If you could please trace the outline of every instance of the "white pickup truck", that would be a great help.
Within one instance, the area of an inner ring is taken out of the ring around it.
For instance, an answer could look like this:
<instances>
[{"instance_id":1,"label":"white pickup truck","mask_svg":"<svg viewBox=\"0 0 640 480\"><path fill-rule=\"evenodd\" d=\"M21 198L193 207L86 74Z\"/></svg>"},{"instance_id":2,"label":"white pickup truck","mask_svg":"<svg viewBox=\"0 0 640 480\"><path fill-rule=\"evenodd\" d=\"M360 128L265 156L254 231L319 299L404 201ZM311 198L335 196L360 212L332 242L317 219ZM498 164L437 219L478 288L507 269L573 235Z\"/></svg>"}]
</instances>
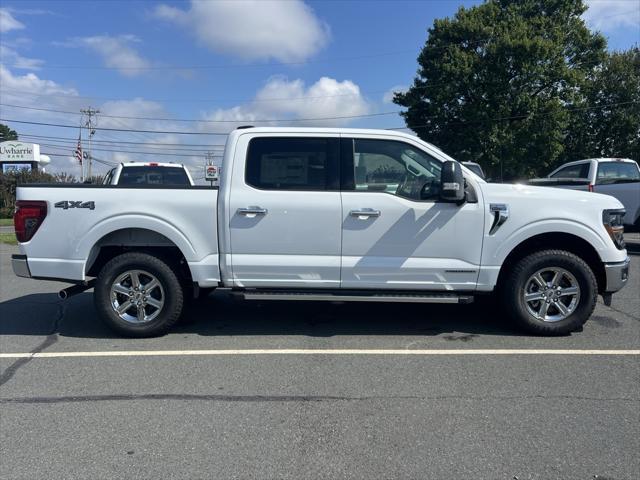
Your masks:
<instances>
[{"instance_id":1,"label":"white pickup truck","mask_svg":"<svg viewBox=\"0 0 640 480\"><path fill-rule=\"evenodd\" d=\"M110 185L140 185L144 184L167 185L179 186L180 185L194 185L193 180L188 170L183 164L150 162L130 162L126 163L121 163L107 172L101 184Z\"/></svg>"},{"instance_id":2,"label":"white pickup truck","mask_svg":"<svg viewBox=\"0 0 640 480\"><path fill-rule=\"evenodd\" d=\"M435 147L409 134L377 130L290 128L240 128L227 138L220 187L175 187L160 185L23 185L18 188L15 224L21 254L12 256L14 273L24 277L65 280L76 284L60 292L63 297L94 287L95 306L101 317L116 331L129 336L161 335L180 319L184 301L212 288L227 289L249 300L322 300L387 302L462 303L473 301L474 296L496 292L514 322L537 334L558 335L579 329L590 316L600 293L606 301L628 281L629 261L622 237L623 205L613 197L593 193L519 185L488 184Z\"/></svg>"},{"instance_id":3,"label":"white pickup truck","mask_svg":"<svg viewBox=\"0 0 640 480\"><path fill-rule=\"evenodd\" d=\"M556 187L578 190L582 190L610 195L620 200L627 212L623 220L625 224L640 227L640 167L634 160L618 158L596 158L575 161L562 165L553 171L545 178L529 180L528 185Z\"/></svg>"}]
</instances>

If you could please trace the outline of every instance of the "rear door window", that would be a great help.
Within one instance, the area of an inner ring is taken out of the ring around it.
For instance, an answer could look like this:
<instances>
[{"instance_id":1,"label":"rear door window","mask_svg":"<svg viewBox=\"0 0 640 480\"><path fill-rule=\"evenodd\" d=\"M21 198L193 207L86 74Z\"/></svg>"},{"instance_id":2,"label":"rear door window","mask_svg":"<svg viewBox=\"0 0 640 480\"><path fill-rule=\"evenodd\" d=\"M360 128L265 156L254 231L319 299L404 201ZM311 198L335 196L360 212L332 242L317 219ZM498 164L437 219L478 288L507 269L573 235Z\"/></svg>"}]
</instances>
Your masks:
<instances>
[{"instance_id":1,"label":"rear door window","mask_svg":"<svg viewBox=\"0 0 640 480\"><path fill-rule=\"evenodd\" d=\"M339 138L257 137L250 141L247 155L245 180L247 184L259 189L270 190L305 190L314 191L338 189Z\"/></svg>"},{"instance_id":2,"label":"rear door window","mask_svg":"<svg viewBox=\"0 0 640 480\"><path fill-rule=\"evenodd\" d=\"M636 182L640 181L640 172L636 163L626 162L604 162L599 164L596 183L599 184L606 184L621 183Z\"/></svg>"}]
</instances>

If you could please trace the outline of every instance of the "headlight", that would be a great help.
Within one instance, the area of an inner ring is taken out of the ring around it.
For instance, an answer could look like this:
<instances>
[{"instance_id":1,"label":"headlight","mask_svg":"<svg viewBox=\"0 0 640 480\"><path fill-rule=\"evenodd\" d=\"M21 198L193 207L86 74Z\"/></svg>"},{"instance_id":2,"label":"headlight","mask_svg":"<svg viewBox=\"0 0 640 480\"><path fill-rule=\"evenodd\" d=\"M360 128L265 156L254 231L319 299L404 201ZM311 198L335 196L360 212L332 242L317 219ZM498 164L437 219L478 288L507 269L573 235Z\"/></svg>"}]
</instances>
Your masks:
<instances>
[{"instance_id":1,"label":"headlight","mask_svg":"<svg viewBox=\"0 0 640 480\"><path fill-rule=\"evenodd\" d=\"M621 250L625 248L625 244L623 234L624 233L623 218L626 213L624 209L615 209L611 210L603 210L603 223L615 246Z\"/></svg>"}]
</instances>

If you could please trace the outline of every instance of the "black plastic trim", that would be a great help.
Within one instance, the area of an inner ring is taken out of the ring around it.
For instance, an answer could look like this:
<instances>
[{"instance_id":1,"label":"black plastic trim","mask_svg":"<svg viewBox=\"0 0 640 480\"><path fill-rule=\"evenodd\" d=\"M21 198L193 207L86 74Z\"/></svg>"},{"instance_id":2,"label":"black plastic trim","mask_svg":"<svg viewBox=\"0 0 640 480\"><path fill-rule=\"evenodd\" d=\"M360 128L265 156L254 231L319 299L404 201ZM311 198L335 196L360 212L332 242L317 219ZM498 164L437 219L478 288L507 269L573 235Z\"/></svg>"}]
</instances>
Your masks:
<instances>
[{"instance_id":1,"label":"black plastic trim","mask_svg":"<svg viewBox=\"0 0 640 480\"><path fill-rule=\"evenodd\" d=\"M186 185L113 185L91 184L61 183L29 183L27 184L18 184L17 187L22 188L67 188L90 189L133 189L156 190L161 190L165 189L174 190L218 190L219 186L198 185L194 186Z\"/></svg>"}]
</instances>

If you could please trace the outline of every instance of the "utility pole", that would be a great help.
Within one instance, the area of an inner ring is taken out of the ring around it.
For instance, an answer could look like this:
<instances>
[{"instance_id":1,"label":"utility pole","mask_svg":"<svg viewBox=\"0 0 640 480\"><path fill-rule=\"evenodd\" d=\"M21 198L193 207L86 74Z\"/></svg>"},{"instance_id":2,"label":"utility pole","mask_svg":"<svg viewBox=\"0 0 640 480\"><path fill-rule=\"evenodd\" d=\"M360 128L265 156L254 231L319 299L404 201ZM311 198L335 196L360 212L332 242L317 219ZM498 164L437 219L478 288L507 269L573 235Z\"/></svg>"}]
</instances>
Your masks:
<instances>
[{"instance_id":1,"label":"utility pole","mask_svg":"<svg viewBox=\"0 0 640 480\"><path fill-rule=\"evenodd\" d=\"M90 107L87 109L81 109L80 112L87 117L85 125L88 130L89 134L89 145L88 172L86 178L91 178L92 172L92 138L95 133L95 128L97 125L97 115L101 111Z\"/></svg>"}]
</instances>

